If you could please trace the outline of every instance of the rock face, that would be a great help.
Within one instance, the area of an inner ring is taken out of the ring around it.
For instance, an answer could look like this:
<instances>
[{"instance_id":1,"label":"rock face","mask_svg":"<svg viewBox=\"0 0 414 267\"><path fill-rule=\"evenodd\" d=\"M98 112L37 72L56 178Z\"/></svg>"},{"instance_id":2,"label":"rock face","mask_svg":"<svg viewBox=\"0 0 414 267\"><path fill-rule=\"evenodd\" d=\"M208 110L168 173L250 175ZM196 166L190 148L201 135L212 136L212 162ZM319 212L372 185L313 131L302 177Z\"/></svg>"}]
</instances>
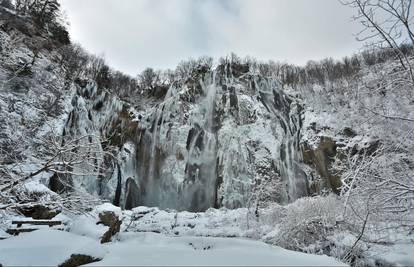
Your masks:
<instances>
[{"instance_id":1,"label":"rock face","mask_svg":"<svg viewBox=\"0 0 414 267\"><path fill-rule=\"evenodd\" d=\"M65 132L70 135L77 133L95 133L100 136L111 136L111 140L118 148L116 160L97 154L98 162L93 163L103 170L99 177L73 177L73 185L112 200L114 204L128 209L141 205L192 211L203 211L211 207L237 208L269 201L287 203L309 194L307 178L300 166L301 156L299 144L301 136L303 109L298 99L285 93L277 81L250 73L246 66L235 66L231 64L222 64L214 70L203 69L195 72L186 80L173 82L164 99L139 110L129 108L120 101L96 90L96 86L89 83L78 85L77 94L72 102L73 110L67 121ZM103 151L106 147L98 146L96 151ZM99 101L99 109L95 108Z\"/></svg>"},{"instance_id":2,"label":"rock face","mask_svg":"<svg viewBox=\"0 0 414 267\"><path fill-rule=\"evenodd\" d=\"M143 111L144 115L138 124L138 129L133 141L136 148L135 180L140 192L140 205L195 211L202 211L212 207L221 207L236 208L249 205L255 186L257 193L262 186L274 189L270 197L274 201L285 203L308 194L306 177L302 175L298 167L299 155L299 146L302 110L298 100L284 93L276 81L255 76L247 71L235 78L232 74L231 64L214 70L196 74L185 82L173 84L163 101L149 110Z\"/></svg>"},{"instance_id":3,"label":"rock face","mask_svg":"<svg viewBox=\"0 0 414 267\"><path fill-rule=\"evenodd\" d=\"M131 209L140 205L140 199L141 193L140 189L136 183L132 178L128 178L126 182L125 195L125 209Z\"/></svg>"},{"instance_id":4,"label":"rock face","mask_svg":"<svg viewBox=\"0 0 414 267\"><path fill-rule=\"evenodd\" d=\"M303 159L305 163L313 167L322 178L322 184L317 184L310 190L314 193L319 194L322 188L330 188L334 192L338 194L340 189L341 183L340 175L336 172L332 170L332 163L334 162L334 158L337 154L337 145L335 141L331 138L322 136L319 140L318 146L313 148L305 144L303 152Z\"/></svg>"}]
</instances>

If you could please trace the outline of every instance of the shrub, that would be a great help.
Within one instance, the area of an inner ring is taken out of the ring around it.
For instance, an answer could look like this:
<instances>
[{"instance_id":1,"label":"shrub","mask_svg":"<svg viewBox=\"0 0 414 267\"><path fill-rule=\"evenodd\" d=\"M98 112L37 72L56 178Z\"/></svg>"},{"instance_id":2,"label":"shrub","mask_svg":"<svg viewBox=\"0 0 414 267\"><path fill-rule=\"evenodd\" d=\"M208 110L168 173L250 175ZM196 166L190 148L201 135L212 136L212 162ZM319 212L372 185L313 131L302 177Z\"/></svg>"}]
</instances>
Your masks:
<instances>
[{"instance_id":1,"label":"shrub","mask_svg":"<svg viewBox=\"0 0 414 267\"><path fill-rule=\"evenodd\" d=\"M311 245L317 244L314 249L321 250L328 241L326 237L333 233L334 227L336 226L338 216L337 211L340 210L341 205L336 196L332 195L327 197L309 197L300 199L291 204L286 207L287 213L281 226L280 233L276 241L277 244L288 249L309 252ZM321 251L311 251L317 253Z\"/></svg>"},{"instance_id":2,"label":"shrub","mask_svg":"<svg viewBox=\"0 0 414 267\"><path fill-rule=\"evenodd\" d=\"M49 29L50 33L52 34L52 38L56 41L61 45L66 45L70 44L70 39L69 34L65 27L62 26L57 24L53 24Z\"/></svg>"}]
</instances>

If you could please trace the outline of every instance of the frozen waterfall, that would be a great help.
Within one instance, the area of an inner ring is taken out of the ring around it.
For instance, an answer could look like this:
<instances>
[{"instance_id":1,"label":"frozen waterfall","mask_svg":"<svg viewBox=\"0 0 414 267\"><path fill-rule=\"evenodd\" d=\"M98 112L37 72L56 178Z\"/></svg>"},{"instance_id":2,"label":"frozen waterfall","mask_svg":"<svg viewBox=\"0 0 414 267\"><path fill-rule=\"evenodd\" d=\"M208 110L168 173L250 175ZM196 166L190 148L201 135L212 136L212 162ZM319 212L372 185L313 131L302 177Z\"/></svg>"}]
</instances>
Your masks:
<instances>
[{"instance_id":1,"label":"frozen waterfall","mask_svg":"<svg viewBox=\"0 0 414 267\"><path fill-rule=\"evenodd\" d=\"M173 82L164 98L158 100L155 104L140 110L140 118L135 124L125 123L125 116L120 119L111 113L107 120L93 118L96 112L92 112L92 121L107 121L105 125L118 125L121 132L128 132L130 136L121 143L122 155L112 164L105 160L107 166L119 166L116 170L103 173L97 182L90 181L90 187L86 189L112 199L121 206L128 208L141 205L192 211L203 211L211 207L239 208L271 202L288 203L308 194L308 187L306 175L300 168L301 154L299 146L302 126L302 107L298 99L285 93L278 82L269 78L264 78L246 71L241 73L229 64L224 64L215 69L196 73L186 80ZM85 112L77 117L88 117L88 110L75 108L75 112ZM99 190L95 190L94 184L98 184ZM101 128L108 132L112 129ZM124 112L120 107L118 112Z\"/></svg>"},{"instance_id":2,"label":"frozen waterfall","mask_svg":"<svg viewBox=\"0 0 414 267\"><path fill-rule=\"evenodd\" d=\"M270 79L257 79L255 75L246 76L246 82L234 77L230 66L221 71L217 70L206 73L191 83L172 84L164 100L150 111L140 127L137 143L137 161L138 183L141 189L142 205L193 211L201 211L213 207L225 206L231 208L247 206L257 179L268 180L272 186L277 187L275 196L269 196L279 202L287 203L307 194L307 186L306 177L299 167L300 155L299 143L301 126L301 113L300 106L295 99L281 91L279 83ZM260 158L256 155L250 155L252 149L261 150L258 154L264 153L265 159ZM248 114L256 112L256 120L248 121ZM258 131L265 131L262 138L253 135ZM250 105L250 110L246 110L246 103ZM254 143L259 147L253 148Z\"/></svg>"}]
</instances>

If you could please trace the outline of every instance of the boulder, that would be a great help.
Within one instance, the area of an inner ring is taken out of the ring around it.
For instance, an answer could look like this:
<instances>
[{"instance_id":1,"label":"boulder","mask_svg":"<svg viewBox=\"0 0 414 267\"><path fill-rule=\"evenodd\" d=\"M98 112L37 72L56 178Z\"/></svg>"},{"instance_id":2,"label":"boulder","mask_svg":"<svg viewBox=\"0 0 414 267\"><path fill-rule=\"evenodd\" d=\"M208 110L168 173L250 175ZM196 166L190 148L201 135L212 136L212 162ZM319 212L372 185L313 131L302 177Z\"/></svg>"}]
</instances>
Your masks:
<instances>
[{"instance_id":1,"label":"boulder","mask_svg":"<svg viewBox=\"0 0 414 267\"><path fill-rule=\"evenodd\" d=\"M99 212L99 216L98 214L100 220L99 223L101 223L104 225L109 227L114 224L117 220L119 220L118 216L112 211L104 211L100 213Z\"/></svg>"},{"instance_id":2,"label":"boulder","mask_svg":"<svg viewBox=\"0 0 414 267\"><path fill-rule=\"evenodd\" d=\"M21 213L25 216L40 220L50 220L61 212L61 210L59 210L45 206L39 204L28 207L20 208L19 211Z\"/></svg>"},{"instance_id":3,"label":"boulder","mask_svg":"<svg viewBox=\"0 0 414 267\"><path fill-rule=\"evenodd\" d=\"M91 263L100 261L102 259L95 258L88 255L76 254L72 254L68 260L58 266L61 267L75 267L88 264Z\"/></svg>"},{"instance_id":4,"label":"boulder","mask_svg":"<svg viewBox=\"0 0 414 267\"><path fill-rule=\"evenodd\" d=\"M138 206L139 206L140 202L140 189L136 182L132 178L128 178L126 182L126 186L125 203L125 209L129 210Z\"/></svg>"},{"instance_id":5,"label":"boulder","mask_svg":"<svg viewBox=\"0 0 414 267\"><path fill-rule=\"evenodd\" d=\"M110 242L112 237L120 231L120 227L122 223L122 220L120 219L121 213L121 209L112 205L108 203L98 206L95 210L98 212L99 220L98 224L102 224L109 227L109 228L103 235L101 239L101 243L105 243Z\"/></svg>"},{"instance_id":6,"label":"boulder","mask_svg":"<svg viewBox=\"0 0 414 267\"><path fill-rule=\"evenodd\" d=\"M116 217L116 220L111 224L109 228L103 235L101 239L101 244L111 242L112 237L118 233L120 232L120 227L122 223L122 221L117 218L119 217Z\"/></svg>"}]
</instances>

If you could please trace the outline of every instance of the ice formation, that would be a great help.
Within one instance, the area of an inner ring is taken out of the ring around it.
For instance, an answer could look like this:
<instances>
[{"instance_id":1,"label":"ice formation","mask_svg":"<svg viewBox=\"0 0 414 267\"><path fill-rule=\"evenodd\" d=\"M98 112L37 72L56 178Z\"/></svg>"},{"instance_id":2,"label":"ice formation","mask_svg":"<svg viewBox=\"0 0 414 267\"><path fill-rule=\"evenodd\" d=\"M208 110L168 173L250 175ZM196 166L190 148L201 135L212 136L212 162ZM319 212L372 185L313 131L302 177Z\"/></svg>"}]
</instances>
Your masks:
<instances>
[{"instance_id":1,"label":"ice formation","mask_svg":"<svg viewBox=\"0 0 414 267\"><path fill-rule=\"evenodd\" d=\"M257 205L262 201L272 201L286 204L308 194L307 177L300 167L300 143L302 122L302 107L298 99L285 93L278 82L272 79L261 77L247 71L240 73L233 70L231 63L218 66L215 70L196 73L189 80L173 82L164 99L147 109L129 111L140 116L133 124L123 123L119 133L131 132L131 134L119 143L120 151L117 161L110 164L100 154L98 165L106 164L106 168L112 170L100 175L99 179L93 177L77 179L86 190L111 199L115 203L128 208L141 205L192 211L202 211L212 207L236 208ZM108 134L124 109L120 100L96 93L91 85L87 85L86 89L78 90L72 116L78 116L77 124L69 118L66 132L83 132L94 133L98 136ZM95 109L97 101L103 102L102 107L99 111Z\"/></svg>"}]
</instances>

